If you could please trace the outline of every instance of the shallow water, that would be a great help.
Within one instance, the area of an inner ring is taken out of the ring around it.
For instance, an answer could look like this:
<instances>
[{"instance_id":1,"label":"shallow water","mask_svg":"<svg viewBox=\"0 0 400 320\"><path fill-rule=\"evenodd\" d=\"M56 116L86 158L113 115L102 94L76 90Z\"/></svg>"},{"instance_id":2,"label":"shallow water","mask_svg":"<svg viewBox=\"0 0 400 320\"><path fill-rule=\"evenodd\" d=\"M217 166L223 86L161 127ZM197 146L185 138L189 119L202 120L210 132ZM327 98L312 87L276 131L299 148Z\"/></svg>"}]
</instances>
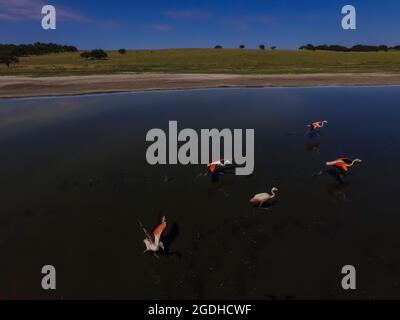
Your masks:
<instances>
[{"instance_id":1,"label":"shallow water","mask_svg":"<svg viewBox=\"0 0 400 320\"><path fill-rule=\"evenodd\" d=\"M0 298L149 298L153 299L198 298L310 299L400 298L400 238L398 234L400 219L398 201L400 174L400 133L399 118L400 87L225 89L137 93L109 95L31 99L0 100L0 253ZM179 128L255 128L255 172L249 177L226 175L214 183L207 177L195 179L205 168L201 165L149 166L146 161L146 132L153 128L168 129L168 120L177 120ZM169 254L157 257L142 254L144 236L137 221L151 228L161 210L167 216L168 224L165 234ZM344 185L327 175L311 176L322 169L324 162L340 156L359 157L365 162L353 168ZM274 185L279 187L278 201L267 211L251 207L248 202L252 195L269 189ZM341 288L341 268L349 263L357 269L357 290L348 292ZM41 290L41 268L49 263L57 269L57 291ZM316 138L304 135L306 124L315 119L328 119L329 123Z\"/></svg>"}]
</instances>

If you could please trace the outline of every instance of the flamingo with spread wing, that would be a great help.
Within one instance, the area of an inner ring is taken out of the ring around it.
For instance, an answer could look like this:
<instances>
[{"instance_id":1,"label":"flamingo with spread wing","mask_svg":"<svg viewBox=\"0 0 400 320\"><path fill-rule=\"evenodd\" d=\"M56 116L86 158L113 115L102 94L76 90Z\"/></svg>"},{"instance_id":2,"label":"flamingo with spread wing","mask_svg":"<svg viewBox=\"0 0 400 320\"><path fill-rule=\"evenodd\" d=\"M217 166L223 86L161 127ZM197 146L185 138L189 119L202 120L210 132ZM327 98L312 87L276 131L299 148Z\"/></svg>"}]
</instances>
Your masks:
<instances>
[{"instance_id":1,"label":"flamingo with spread wing","mask_svg":"<svg viewBox=\"0 0 400 320\"><path fill-rule=\"evenodd\" d=\"M326 124L328 124L328 121L324 120L322 121L315 121L308 125L308 126L310 129L311 130L316 130L323 127Z\"/></svg>"},{"instance_id":2,"label":"flamingo with spread wing","mask_svg":"<svg viewBox=\"0 0 400 320\"><path fill-rule=\"evenodd\" d=\"M164 250L164 246L162 242L160 240L162 233L166 227L167 224L165 216L162 216L159 223L154 227L151 233L148 232L146 228L145 229L140 221L139 220L139 225L143 230L146 236L146 237L143 241L146 247L145 251L143 253L150 251L155 253L161 249Z\"/></svg>"},{"instance_id":3,"label":"flamingo with spread wing","mask_svg":"<svg viewBox=\"0 0 400 320\"><path fill-rule=\"evenodd\" d=\"M327 162L326 161L326 165L337 169L338 170L343 173L347 173L350 167L351 167L356 163L360 163L363 161L359 159L350 160L352 159L342 157L333 161Z\"/></svg>"},{"instance_id":4,"label":"flamingo with spread wing","mask_svg":"<svg viewBox=\"0 0 400 320\"><path fill-rule=\"evenodd\" d=\"M210 173L215 173L219 170L224 168L225 166L233 164L232 163L232 161L230 160L221 159L213 162L207 165L207 167Z\"/></svg>"}]
</instances>

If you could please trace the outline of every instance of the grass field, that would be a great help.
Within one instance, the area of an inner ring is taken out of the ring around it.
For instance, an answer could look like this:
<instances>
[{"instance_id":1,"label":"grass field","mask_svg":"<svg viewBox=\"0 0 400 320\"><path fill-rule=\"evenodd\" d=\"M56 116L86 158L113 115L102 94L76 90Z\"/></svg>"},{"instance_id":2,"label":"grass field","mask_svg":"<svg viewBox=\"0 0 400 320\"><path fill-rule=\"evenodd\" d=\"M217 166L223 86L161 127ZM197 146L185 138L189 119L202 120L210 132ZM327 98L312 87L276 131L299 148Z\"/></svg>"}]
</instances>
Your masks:
<instances>
[{"instance_id":1,"label":"grass field","mask_svg":"<svg viewBox=\"0 0 400 320\"><path fill-rule=\"evenodd\" d=\"M267 50L235 49L170 49L166 50L130 50L124 55L114 51L108 51L109 59L102 61L86 60L80 57L78 53L67 53L25 57L20 58L20 63L9 68L4 65L0 65L0 75L21 75L40 76L73 75L107 74L129 72L203 73L265 74L336 73L352 72L356 73L383 72L400 72L400 51L360 53L355 52L301 51L278 50L274 51Z\"/></svg>"}]
</instances>

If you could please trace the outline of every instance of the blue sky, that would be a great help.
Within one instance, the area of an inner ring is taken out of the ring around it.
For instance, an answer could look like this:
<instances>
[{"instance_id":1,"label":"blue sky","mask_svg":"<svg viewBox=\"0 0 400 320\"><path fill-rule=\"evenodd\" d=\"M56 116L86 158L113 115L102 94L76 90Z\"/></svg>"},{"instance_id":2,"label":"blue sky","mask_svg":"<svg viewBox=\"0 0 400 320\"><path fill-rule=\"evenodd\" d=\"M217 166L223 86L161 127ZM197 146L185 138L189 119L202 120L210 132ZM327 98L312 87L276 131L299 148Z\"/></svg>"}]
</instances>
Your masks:
<instances>
[{"instance_id":1,"label":"blue sky","mask_svg":"<svg viewBox=\"0 0 400 320\"><path fill-rule=\"evenodd\" d=\"M370 44L400 44L400 0L379 1L375 0L247 0L147 0L143 1L131 0L114 1L84 0L0 0L0 43L54 42L77 45L80 49L100 48L111 49L126 48L130 49L153 48L212 47L218 43L226 47L236 47L242 43L249 47L256 47L263 42L268 46L275 45L280 48L294 48L307 43L320 44L324 43L350 45L359 43ZM341 28L341 7L347 4L353 4L357 10L357 30L346 31ZM57 30L46 30L41 29L41 7L45 4L53 4L57 10Z\"/></svg>"}]
</instances>

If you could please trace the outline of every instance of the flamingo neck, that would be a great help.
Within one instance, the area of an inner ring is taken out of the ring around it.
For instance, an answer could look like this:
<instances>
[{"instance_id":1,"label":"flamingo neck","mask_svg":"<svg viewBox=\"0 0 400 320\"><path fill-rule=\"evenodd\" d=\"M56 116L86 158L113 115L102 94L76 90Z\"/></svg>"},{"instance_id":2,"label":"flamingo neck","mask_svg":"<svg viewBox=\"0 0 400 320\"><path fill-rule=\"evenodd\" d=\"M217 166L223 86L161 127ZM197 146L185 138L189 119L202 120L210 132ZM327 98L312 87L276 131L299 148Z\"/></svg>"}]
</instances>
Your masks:
<instances>
[{"instance_id":1,"label":"flamingo neck","mask_svg":"<svg viewBox=\"0 0 400 320\"><path fill-rule=\"evenodd\" d=\"M358 159L354 159L356 160L353 160L351 164L348 166L351 167L357 162L360 162L360 160Z\"/></svg>"}]
</instances>

